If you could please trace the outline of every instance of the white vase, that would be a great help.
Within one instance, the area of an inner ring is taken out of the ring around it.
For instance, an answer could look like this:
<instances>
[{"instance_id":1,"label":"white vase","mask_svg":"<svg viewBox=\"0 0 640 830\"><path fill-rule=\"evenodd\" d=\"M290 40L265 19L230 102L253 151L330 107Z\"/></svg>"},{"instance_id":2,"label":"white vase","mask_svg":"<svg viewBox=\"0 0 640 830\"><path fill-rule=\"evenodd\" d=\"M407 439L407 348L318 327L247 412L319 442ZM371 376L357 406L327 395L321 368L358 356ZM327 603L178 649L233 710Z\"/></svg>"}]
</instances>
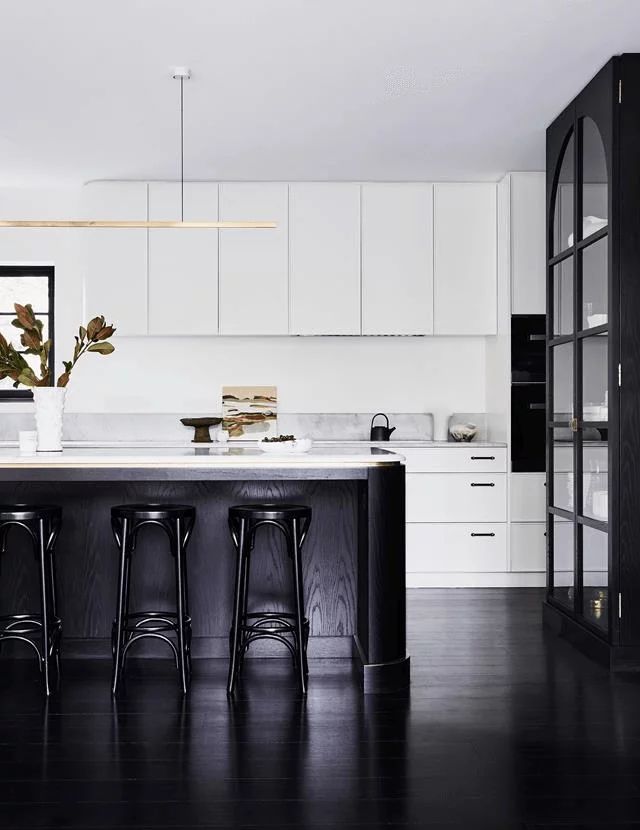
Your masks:
<instances>
[{"instance_id":1,"label":"white vase","mask_svg":"<svg viewBox=\"0 0 640 830\"><path fill-rule=\"evenodd\" d=\"M63 418L66 388L54 387L34 387L35 414L37 433L37 452L62 452L62 440Z\"/></svg>"}]
</instances>

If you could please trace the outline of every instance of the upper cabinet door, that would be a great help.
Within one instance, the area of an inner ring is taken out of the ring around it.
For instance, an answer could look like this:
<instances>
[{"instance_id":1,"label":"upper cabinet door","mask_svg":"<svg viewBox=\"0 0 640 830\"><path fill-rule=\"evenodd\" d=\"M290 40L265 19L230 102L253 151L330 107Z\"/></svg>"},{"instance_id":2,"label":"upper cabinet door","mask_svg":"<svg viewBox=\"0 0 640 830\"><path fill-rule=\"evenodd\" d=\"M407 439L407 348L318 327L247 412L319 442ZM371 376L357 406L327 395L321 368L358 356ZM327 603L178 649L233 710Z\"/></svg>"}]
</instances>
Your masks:
<instances>
[{"instance_id":1,"label":"upper cabinet door","mask_svg":"<svg viewBox=\"0 0 640 830\"><path fill-rule=\"evenodd\" d=\"M366 335L425 335L433 333L433 186L428 184L364 184L362 188L362 333Z\"/></svg>"},{"instance_id":2,"label":"upper cabinet door","mask_svg":"<svg viewBox=\"0 0 640 830\"><path fill-rule=\"evenodd\" d=\"M148 331L147 300L147 229L88 229L87 234L87 268L85 278L85 317L89 319L103 314L109 323L113 322L120 336L133 335L146 335ZM147 221L147 184L142 182L95 182L87 184L84 192L87 219L139 220Z\"/></svg>"},{"instance_id":3,"label":"upper cabinet door","mask_svg":"<svg viewBox=\"0 0 640 830\"><path fill-rule=\"evenodd\" d=\"M512 314L546 314L545 274L546 270L545 221L546 178L544 173L515 173L510 176L511 184L510 215L511 219L511 266Z\"/></svg>"},{"instance_id":4,"label":"upper cabinet door","mask_svg":"<svg viewBox=\"0 0 640 830\"><path fill-rule=\"evenodd\" d=\"M486 335L497 334L497 193L496 184L478 183L434 184L434 334L439 335Z\"/></svg>"},{"instance_id":5,"label":"upper cabinet door","mask_svg":"<svg viewBox=\"0 0 640 830\"><path fill-rule=\"evenodd\" d=\"M291 184L290 189L290 296L291 333L305 335L357 335L361 333L360 238L360 187L356 184L315 183L311 184Z\"/></svg>"},{"instance_id":6,"label":"upper cabinet door","mask_svg":"<svg viewBox=\"0 0 640 830\"><path fill-rule=\"evenodd\" d=\"M150 229L149 234L149 333L156 335L205 335L218 333L218 231L213 229ZM184 184L184 221L216 221L218 217L218 187L217 183L201 182ZM181 214L180 183L153 182L149 184L149 220L179 221Z\"/></svg>"},{"instance_id":7,"label":"upper cabinet door","mask_svg":"<svg viewBox=\"0 0 640 830\"><path fill-rule=\"evenodd\" d=\"M223 221L272 220L278 224L276 229L221 230L220 241L220 335L287 335L289 330L288 285L288 188L286 184L259 183L220 184L220 216Z\"/></svg>"}]
</instances>

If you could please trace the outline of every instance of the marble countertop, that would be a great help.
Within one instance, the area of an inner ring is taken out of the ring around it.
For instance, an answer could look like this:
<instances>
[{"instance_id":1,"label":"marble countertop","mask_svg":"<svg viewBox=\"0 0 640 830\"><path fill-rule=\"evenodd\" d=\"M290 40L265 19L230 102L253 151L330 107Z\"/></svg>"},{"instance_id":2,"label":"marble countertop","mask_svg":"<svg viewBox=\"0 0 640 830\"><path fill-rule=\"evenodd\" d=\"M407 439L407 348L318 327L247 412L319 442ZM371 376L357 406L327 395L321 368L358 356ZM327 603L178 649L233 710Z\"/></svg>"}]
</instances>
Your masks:
<instances>
[{"instance_id":1,"label":"marble countertop","mask_svg":"<svg viewBox=\"0 0 640 830\"><path fill-rule=\"evenodd\" d=\"M314 440L313 447L317 449L322 448L361 448L374 447L394 452L412 448L439 448L462 449L472 447L487 448L491 447L504 448L508 445L503 442L455 442L413 439L404 440L400 439L386 442L373 442L366 440L350 440ZM63 446L67 449L145 449L168 448L172 449L215 448L237 448L256 449L257 442L236 440L223 444L215 442L196 445L191 440L181 441L64 441ZM5 448L10 449L18 446L17 441L0 441L0 449Z\"/></svg>"},{"instance_id":2,"label":"marble countertop","mask_svg":"<svg viewBox=\"0 0 640 830\"><path fill-rule=\"evenodd\" d=\"M373 467L383 465L401 464L404 460L401 455L372 446L365 447L350 446L314 446L310 452L297 454L285 452L263 452L256 446L221 445L191 446L119 446L68 446L60 453L21 454L16 447L0 447L0 469L11 469L118 468L191 468L196 469L289 467L294 468L320 468Z\"/></svg>"}]
</instances>

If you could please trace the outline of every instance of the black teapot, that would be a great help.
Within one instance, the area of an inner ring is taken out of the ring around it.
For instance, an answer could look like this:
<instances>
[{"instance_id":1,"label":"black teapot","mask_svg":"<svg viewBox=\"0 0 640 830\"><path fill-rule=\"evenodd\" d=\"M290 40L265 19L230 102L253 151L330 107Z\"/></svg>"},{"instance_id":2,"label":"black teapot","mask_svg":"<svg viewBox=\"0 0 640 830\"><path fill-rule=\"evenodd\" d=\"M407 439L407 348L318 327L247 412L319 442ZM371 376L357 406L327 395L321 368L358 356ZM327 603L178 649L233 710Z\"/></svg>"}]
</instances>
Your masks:
<instances>
[{"instance_id":1,"label":"black teapot","mask_svg":"<svg viewBox=\"0 0 640 830\"><path fill-rule=\"evenodd\" d=\"M395 427L389 428L389 418L383 413L378 413L373 416L371 423L370 438L371 441L389 441L392 433L396 429ZM386 426L380 426L378 425L374 426L374 421L379 415L386 419Z\"/></svg>"}]
</instances>

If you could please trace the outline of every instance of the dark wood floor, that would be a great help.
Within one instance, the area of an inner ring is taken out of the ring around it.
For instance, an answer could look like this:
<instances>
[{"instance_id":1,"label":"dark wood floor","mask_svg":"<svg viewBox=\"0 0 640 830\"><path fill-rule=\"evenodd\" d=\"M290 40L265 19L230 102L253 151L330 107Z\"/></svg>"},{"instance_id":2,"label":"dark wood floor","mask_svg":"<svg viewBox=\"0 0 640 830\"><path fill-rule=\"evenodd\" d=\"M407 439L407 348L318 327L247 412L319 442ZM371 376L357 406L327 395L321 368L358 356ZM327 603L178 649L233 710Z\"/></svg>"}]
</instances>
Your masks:
<instances>
[{"instance_id":1,"label":"dark wood floor","mask_svg":"<svg viewBox=\"0 0 640 830\"><path fill-rule=\"evenodd\" d=\"M109 664L102 661L68 662L61 693L44 708L32 662L0 662L0 828L281 828L360 827L480 828L595 827L640 827L640 677L613 677L561 642L542 634L539 590L410 590L408 616L414 685L409 696L362 697L344 661L315 661L306 704L296 694L288 661L264 660L249 661L237 703L228 704L224 691L225 663L198 660L192 692L183 703L168 662L138 661L124 697L114 707L108 690Z\"/></svg>"}]
</instances>

